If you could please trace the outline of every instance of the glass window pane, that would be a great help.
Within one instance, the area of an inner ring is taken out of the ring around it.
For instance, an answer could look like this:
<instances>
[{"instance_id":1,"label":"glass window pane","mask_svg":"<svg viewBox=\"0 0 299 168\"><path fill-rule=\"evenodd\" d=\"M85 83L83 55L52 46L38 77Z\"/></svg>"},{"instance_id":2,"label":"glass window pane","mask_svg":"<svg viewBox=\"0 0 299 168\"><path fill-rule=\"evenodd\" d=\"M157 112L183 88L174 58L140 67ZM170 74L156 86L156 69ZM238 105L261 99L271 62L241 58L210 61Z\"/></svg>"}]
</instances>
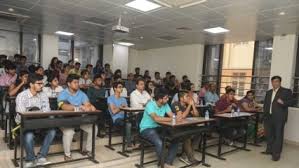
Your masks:
<instances>
[{"instance_id":1,"label":"glass window pane","mask_svg":"<svg viewBox=\"0 0 299 168\"><path fill-rule=\"evenodd\" d=\"M65 63L67 63L71 58L72 60L71 55L71 39L67 37L61 36L59 36L58 47L58 59Z\"/></svg>"},{"instance_id":2,"label":"glass window pane","mask_svg":"<svg viewBox=\"0 0 299 168\"><path fill-rule=\"evenodd\" d=\"M204 73L202 79L203 82L212 82L216 83L218 80L218 76L220 60L220 49L221 49L220 45L206 45L205 48L205 56L204 54L205 59L204 66L205 64Z\"/></svg>"},{"instance_id":3,"label":"glass window pane","mask_svg":"<svg viewBox=\"0 0 299 168\"><path fill-rule=\"evenodd\" d=\"M37 63L39 62L38 57L39 57L38 42L38 35L30 34L23 34L23 56L24 54L27 58L27 63L31 64L32 63Z\"/></svg>"},{"instance_id":4,"label":"glass window pane","mask_svg":"<svg viewBox=\"0 0 299 168\"><path fill-rule=\"evenodd\" d=\"M19 32L15 32L0 30L0 54L4 54L8 56L14 56L14 54L20 53Z\"/></svg>"},{"instance_id":5,"label":"glass window pane","mask_svg":"<svg viewBox=\"0 0 299 168\"><path fill-rule=\"evenodd\" d=\"M79 41L75 41L74 52L74 60L81 63L81 67L84 68L87 64L91 64L93 65L96 64L92 62L92 58L97 57L98 57L97 46L97 45L90 42L85 41L81 41L77 40Z\"/></svg>"},{"instance_id":6,"label":"glass window pane","mask_svg":"<svg viewBox=\"0 0 299 168\"><path fill-rule=\"evenodd\" d=\"M265 94L269 87L269 80L271 67L272 51L273 40L272 39L270 40L262 41L258 41L256 44L256 48L254 62L254 73L252 83L252 89L256 91L255 92L256 100L260 102L264 100Z\"/></svg>"}]
</instances>

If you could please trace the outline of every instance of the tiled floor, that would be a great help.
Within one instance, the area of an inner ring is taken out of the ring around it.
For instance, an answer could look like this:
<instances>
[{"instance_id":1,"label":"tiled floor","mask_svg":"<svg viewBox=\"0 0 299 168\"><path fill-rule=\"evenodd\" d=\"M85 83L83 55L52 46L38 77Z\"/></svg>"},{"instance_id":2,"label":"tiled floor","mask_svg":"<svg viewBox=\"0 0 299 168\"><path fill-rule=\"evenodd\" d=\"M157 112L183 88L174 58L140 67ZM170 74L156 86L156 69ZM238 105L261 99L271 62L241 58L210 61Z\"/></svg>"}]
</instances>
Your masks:
<instances>
[{"instance_id":1,"label":"tiled floor","mask_svg":"<svg viewBox=\"0 0 299 168\"><path fill-rule=\"evenodd\" d=\"M285 144L284 149L281 160L278 162L272 162L270 156L261 155L260 152L264 150L264 147L258 147L248 146L248 148L252 150L249 152L243 151L239 151L225 155L226 161L217 160L217 159L207 156L207 163L211 164L212 168L299 168L299 146L289 145ZM117 147L116 151L111 151L103 146L107 143L107 139L100 139L98 138L96 142L96 158L101 164L95 164L89 161L82 161L56 166L52 166L58 168L94 168L98 167L103 168L132 168L135 164L139 162L139 152L132 153L130 158L126 158L120 155L116 152L121 148ZM8 149L2 138L0 140L0 168L10 168L14 167L11 161L13 157L13 151ZM49 161L62 161L63 157L62 156L53 156L49 157ZM62 149L61 145L52 145L50 151L61 151ZM146 155L146 159L155 159L155 153L151 152ZM177 159L173 165L179 166L184 165ZM153 168L158 167L154 164L145 167ZM196 153L196 157L200 160L201 155L198 153ZM217 149L209 149L209 151L215 152ZM5 132L0 131L1 138ZM74 154L73 157L79 157L79 154ZM75 149L78 143L73 143ZM193 167L204 167L200 165L198 165Z\"/></svg>"}]
</instances>

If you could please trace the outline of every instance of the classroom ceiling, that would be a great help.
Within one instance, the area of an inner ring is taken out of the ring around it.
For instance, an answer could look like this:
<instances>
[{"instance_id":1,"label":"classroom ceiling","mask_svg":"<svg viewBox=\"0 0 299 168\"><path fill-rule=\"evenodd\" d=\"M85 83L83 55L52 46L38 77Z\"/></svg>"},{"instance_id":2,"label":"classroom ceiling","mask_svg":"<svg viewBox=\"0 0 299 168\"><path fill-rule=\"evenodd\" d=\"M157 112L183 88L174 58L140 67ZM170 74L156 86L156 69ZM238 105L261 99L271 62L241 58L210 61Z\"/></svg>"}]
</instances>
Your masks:
<instances>
[{"instance_id":1,"label":"classroom ceiling","mask_svg":"<svg viewBox=\"0 0 299 168\"><path fill-rule=\"evenodd\" d=\"M186 3L191 3L197 0L159 0L174 6L172 8L164 6L155 10L148 12L141 12L125 6L125 4L133 0L0 0L0 12L8 12L30 17L22 19L23 31L35 33L42 32L52 34L58 30L76 33L74 37L87 42L111 44L114 41L126 40L135 43L134 48L142 49L158 48L179 45L196 43L213 44L227 42L238 42L263 39L268 39L275 35L294 33L298 33L299 29L299 0L210 0L190 7L180 8L175 5L180 5ZM130 28L130 33L127 34L115 33L111 31L112 26L116 25L120 15L122 15L122 25ZM230 30L228 33L215 35L206 33L202 29L220 26ZM97 23L99 25L88 24L82 21L89 21ZM13 12L9 11L9 8L14 8Z\"/></svg>"}]
</instances>

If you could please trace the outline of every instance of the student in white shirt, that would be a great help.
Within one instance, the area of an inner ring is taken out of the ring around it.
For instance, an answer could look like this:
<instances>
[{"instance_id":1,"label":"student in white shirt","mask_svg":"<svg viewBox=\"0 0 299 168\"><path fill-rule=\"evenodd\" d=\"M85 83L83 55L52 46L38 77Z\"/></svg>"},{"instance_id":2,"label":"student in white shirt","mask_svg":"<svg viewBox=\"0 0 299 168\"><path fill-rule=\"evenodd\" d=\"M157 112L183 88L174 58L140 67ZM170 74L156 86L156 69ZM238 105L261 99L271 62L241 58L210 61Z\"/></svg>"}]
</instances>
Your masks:
<instances>
[{"instance_id":1,"label":"student in white shirt","mask_svg":"<svg viewBox=\"0 0 299 168\"><path fill-rule=\"evenodd\" d=\"M81 78L79 80L79 85L80 89L87 90L89 88L92 83L92 81L90 79L90 74L88 70L82 70L81 73Z\"/></svg>"},{"instance_id":2,"label":"student in white shirt","mask_svg":"<svg viewBox=\"0 0 299 168\"><path fill-rule=\"evenodd\" d=\"M147 91L145 91L145 83L143 79L139 78L136 82L136 89L131 93L130 98L130 106L134 108L141 108L145 107L146 104L151 100L151 96L149 95Z\"/></svg>"},{"instance_id":3,"label":"student in white shirt","mask_svg":"<svg viewBox=\"0 0 299 168\"><path fill-rule=\"evenodd\" d=\"M58 97L59 94L62 90L63 92L63 90L62 86L59 86L59 84L58 77L54 75L49 75L48 78L48 85L50 86L44 87L43 86L43 91L47 96L48 97Z\"/></svg>"}]
</instances>

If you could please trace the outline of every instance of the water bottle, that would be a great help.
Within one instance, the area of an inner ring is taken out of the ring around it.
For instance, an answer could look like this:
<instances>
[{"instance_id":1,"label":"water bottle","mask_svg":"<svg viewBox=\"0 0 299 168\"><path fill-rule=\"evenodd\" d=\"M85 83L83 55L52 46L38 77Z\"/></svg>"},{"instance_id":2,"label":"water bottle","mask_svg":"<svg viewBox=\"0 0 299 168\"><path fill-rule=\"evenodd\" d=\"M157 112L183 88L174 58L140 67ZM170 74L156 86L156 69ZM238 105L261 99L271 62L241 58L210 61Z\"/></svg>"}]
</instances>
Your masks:
<instances>
[{"instance_id":1,"label":"water bottle","mask_svg":"<svg viewBox=\"0 0 299 168\"><path fill-rule=\"evenodd\" d=\"M46 112L47 110L47 105L46 101L42 101L41 104L41 108L42 112Z\"/></svg>"},{"instance_id":2,"label":"water bottle","mask_svg":"<svg viewBox=\"0 0 299 168\"><path fill-rule=\"evenodd\" d=\"M238 106L237 111L237 115L240 116L240 108Z\"/></svg>"},{"instance_id":3,"label":"water bottle","mask_svg":"<svg viewBox=\"0 0 299 168\"><path fill-rule=\"evenodd\" d=\"M206 110L205 115L205 120L209 120L209 112L210 111Z\"/></svg>"},{"instance_id":4,"label":"water bottle","mask_svg":"<svg viewBox=\"0 0 299 168\"><path fill-rule=\"evenodd\" d=\"M172 121L172 125L175 125L176 123L176 116L173 112Z\"/></svg>"}]
</instances>

